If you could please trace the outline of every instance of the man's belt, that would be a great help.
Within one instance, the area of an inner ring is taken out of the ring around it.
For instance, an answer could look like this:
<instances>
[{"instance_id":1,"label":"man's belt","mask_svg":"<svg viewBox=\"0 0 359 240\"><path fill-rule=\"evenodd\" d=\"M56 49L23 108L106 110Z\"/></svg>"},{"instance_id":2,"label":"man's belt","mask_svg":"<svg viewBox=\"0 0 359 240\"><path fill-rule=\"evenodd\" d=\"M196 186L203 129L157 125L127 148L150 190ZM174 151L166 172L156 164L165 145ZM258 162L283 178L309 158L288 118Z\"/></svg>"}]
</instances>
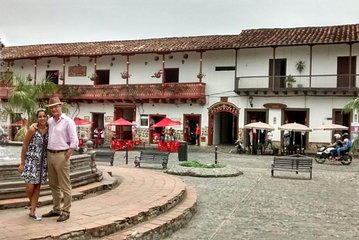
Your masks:
<instances>
[{"instance_id":1,"label":"man's belt","mask_svg":"<svg viewBox=\"0 0 359 240\"><path fill-rule=\"evenodd\" d=\"M59 153L68 151L68 149L62 150L55 150L47 149L48 152L53 153Z\"/></svg>"}]
</instances>

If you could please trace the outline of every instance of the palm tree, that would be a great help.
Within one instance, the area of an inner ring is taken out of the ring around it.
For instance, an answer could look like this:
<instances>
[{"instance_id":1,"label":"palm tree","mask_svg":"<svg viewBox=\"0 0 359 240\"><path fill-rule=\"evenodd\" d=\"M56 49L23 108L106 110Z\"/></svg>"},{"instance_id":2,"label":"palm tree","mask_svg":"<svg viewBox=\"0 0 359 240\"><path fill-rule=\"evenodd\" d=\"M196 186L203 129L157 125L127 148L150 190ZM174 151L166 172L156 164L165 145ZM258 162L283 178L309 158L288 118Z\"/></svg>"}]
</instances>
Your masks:
<instances>
[{"instance_id":1,"label":"palm tree","mask_svg":"<svg viewBox=\"0 0 359 240\"><path fill-rule=\"evenodd\" d=\"M29 120L29 123L34 121L36 117L35 115L37 108L44 108L46 103L44 97L54 94L58 91L58 86L50 81L46 79L38 84L34 85L30 82L23 76L18 76L14 75L14 77L8 80L7 84L15 86L11 92L9 97L8 102L4 107L3 114L7 114L7 115L18 112L24 112L26 116ZM22 126L26 129L20 129L19 131L24 137L24 132L26 132L27 126ZM18 140L24 140L21 136Z\"/></svg>"},{"instance_id":2,"label":"palm tree","mask_svg":"<svg viewBox=\"0 0 359 240\"><path fill-rule=\"evenodd\" d=\"M348 113L357 112L359 111L359 98L355 98L357 99L354 99L349 102L344 106L343 111L344 113ZM351 153L354 149L357 149L359 145L359 139L358 137L354 139L352 139L353 144L351 149Z\"/></svg>"}]
</instances>

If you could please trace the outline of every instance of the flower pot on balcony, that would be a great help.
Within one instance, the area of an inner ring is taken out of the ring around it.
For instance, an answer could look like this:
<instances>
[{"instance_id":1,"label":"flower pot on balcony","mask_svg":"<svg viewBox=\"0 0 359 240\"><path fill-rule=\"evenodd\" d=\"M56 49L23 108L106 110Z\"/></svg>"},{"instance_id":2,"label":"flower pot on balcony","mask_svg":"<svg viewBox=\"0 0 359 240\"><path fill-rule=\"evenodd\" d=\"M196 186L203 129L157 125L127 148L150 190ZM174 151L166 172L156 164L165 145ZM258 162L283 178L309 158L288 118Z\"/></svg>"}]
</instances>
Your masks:
<instances>
[{"instance_id":1,"label":"flower pot on balcony","mask_svg":"<svg viewBox=\"0 0 359 240\"><path fill-rule=\"evenodd\" d=\"M294 87L293 86L293 82L294 84L296 81L293 76L289 74L286 78L285 81L287 83L287 87L290 88Z\"/></svg>"}]
</instances>

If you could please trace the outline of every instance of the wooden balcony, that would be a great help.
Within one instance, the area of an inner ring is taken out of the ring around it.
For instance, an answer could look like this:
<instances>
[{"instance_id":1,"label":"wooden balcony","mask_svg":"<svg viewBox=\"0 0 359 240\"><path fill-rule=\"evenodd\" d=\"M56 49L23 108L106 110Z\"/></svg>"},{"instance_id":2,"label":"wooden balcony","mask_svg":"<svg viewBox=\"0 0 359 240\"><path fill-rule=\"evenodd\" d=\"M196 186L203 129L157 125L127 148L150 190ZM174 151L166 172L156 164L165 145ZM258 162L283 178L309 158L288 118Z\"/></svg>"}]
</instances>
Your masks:
<instances>
[{"instance_id":1,"label":"wooden balcony","mask_svg":"<svg viewBox=\"0 0 359 240\"><path fill-rule=\"evenodd\" d=\"M359 91L356 85L356 78L359 74L345 75L338 75L334 74L330 75L293 75L296 81L290 88L285 81L286 76L245 76L237 77L235 84L236 84L235 91L238 95L245 96L288 96L346 96L356 97Z\"/></svg>"},{"instance_id":2,"label":"wooden balcony","mask_svg":"<svg viewBox=\"0 0 359 240\"><path fill-rule=\"evenodd\" d=\"M196 83L176 83L154 84L140 84L118 85L63 85L59 86L59 93L64 100L68 102L106 102L129 103L193 103L204 104L206 103L205 90L205 83L194 82ZM12 88L8 86L0 86L0 99L7 99Z\"/></svg>"}]
</instances>

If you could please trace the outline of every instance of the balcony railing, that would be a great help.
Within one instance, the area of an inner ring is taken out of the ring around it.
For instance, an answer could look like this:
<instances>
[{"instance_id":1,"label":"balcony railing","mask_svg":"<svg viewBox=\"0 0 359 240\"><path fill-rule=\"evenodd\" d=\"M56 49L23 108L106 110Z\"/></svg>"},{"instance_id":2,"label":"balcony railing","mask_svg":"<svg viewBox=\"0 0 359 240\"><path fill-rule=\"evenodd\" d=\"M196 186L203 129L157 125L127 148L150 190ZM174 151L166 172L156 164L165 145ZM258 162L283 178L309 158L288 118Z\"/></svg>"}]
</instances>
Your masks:
<instances>
[{"instance_id":1,"label":"balcony railing","mask_svg":"<svg viewBox=\"0 0 359 240\"><path fill-rule=\"evenodd\" d=\"M162 103L171 102L196 102L202 104L206 103L205 92L205 83L200 83L197 82L193 83L175 83L153 84L139 84L117 85L59 85L59 92L62 98L72 101L100 101L123 102L164 102ZM0 97L6 99L9 95L12 87L6 86L0 86Z\"/></svg>"},{"instance_id":2,"label":"balcony railing","mask_svg":"<svg viewBox=\"0 0 359 240\"><path fill-rule=\"evenodd\" d=\"M323 93L327 94L330 92L335 94L338 93L343 93L347 94L349 93L356 94L357 88L356 78L359 74L343 74L339 75L335 74L324 74L320 75L292 75L295 81L290 88L285 80L287 76L245 76L237 77L235 91L241 95L251 94L256 91L258 91L277 94L283 92L285 93L290 92L294 92L297 94L301 92L304 94L314 94Z\"/></svg>"}]
</instances>

